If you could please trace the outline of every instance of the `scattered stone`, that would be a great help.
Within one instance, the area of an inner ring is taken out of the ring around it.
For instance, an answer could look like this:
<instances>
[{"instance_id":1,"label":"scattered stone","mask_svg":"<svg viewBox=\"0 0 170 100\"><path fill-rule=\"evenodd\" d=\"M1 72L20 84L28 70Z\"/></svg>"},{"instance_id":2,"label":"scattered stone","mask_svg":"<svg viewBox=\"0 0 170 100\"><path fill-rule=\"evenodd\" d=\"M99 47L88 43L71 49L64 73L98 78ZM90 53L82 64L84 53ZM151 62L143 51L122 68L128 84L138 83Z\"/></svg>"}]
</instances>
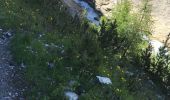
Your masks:
<instances>
[{"instance_id":1,"label":"scattered stone","mask_svg":"<svg viewBox=\"0 0 170 100\"><path fill-rule=\"evenodd\" d=\"M112 84L111 79L107 77L96 76L98 79L100 83L105 84Z\"/></svg>"},{"instance_id":2,"label":"scattered stone","mask_svg":"<svg viewBox=\"0 0 170 100\"><path fill-rule=\"evenodd\" d=\"M65 96L68 97L69 100L78 100L78 95L76 93L68 91L69 92L65 92Z\"/></svg>"},{"instance_id":3,"label":"scattered stone","mask_svg":"<svg viewBox=\"0 0 170 100\"><path fill-rule=\"evenodd\" d=\"M9 94L8 92L9 96L13 95L9 92Z\"/></svg>"},{"instance_id":4,"label":"scattered stone","mask_svg":"<svg viewBox=\"0 0 170 100\"><path fill-rule=\"evenodd\" d=\"M10 38L12 36L11 32L7 31L9 32L4 32L3 34L5 38Z\"/></svg>"},{"instance_id":5,"label":"scattered stone","mask_svg":"<svg viewBox=\"0 0 170 100\"><path fill-rule=\"evenodd\" d=\"M37 33L39 38L40 38L46 34L41 33Z\"/></svg>"},{"instance_id":6,"label":"scattered stone","mask_svg":"<svg viewBox=\"0 0 170 100\"><path fill-rule=\"evenodd\" d=\"M49 44L44 44L45 47L49 47Z\"/></svg>"}]
</instances>

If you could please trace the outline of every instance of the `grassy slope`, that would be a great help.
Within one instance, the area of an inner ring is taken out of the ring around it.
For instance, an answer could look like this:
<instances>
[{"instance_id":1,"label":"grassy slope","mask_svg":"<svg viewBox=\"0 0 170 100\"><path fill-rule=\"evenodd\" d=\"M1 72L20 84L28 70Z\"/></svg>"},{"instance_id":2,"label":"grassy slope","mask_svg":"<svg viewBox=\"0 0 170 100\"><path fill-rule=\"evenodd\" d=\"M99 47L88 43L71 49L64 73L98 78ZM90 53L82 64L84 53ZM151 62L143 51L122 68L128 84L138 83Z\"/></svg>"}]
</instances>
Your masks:
<instances>
[{"instance_id":1,"label":"grassy slope","mask_svg":"<svg viewBox=\"0 0 170 100\"><path fill-rule=\"evenodd\" d=\"M77 92L82 89L76 89L81 88L86 91L86 95L79 97L88 100L108 99L112 98L115 99L120 96L120 98L132 100L139 96L143 98L148 97L155 98L147 89L145 96L139 93L129 92L127 86L127 82L124 78L124 70L119 67L114 67L115 71L107 67L108 66L116 65L114 64L120 59L117 54L111 59L108 60L105 56L106 53L100 48L98 43L96 40L96 32L95 28L88 27L88 25L79 23L78 19L74 19L70 17L67 13L59 0L54 0L54 2L47 2L43 7L39 5L34 5L29 2L24 2L24 0L0 0L0 24L5 28L11 28L15 30L16 34L11 44L13 54L15 59L18 64L24 63L26 67L25 69L25 75L27 82L28 80L29 88L24 96L29 99L34 99L36 98L45 100L58 98L59 99L63 99L64 94L64 90L72 90ZM98 84L94 83L95 76L100 74L110 77L113 81L113 85L105 86ZM76 80L76 85L68 87L69 80ZM48 63L53 64L48 66Z\"/></svg>"},{"instance_id":2,"label":"grassy slope","mask_svg":"<svg viewBox=\"0 0 170 100\"><path fill-rule=\"evenodd\" d=\"M80 64L86 61L79 62L80 58L79 58L86 49L87 47L91 52L91 55L93 52L97 53L93 55L99 56L98 49L94 49L94 52L89 49L97 46L96 44L92 45L87 44L86 47L81 46L84 42L82 41L86 40L86 37L81 38L85 31L82 28L85 26L81 26L76 19L72 19L69 15L64 12L66 11L60 11L66 8L61 8L61 5L59 1L57 1L59 7L55 6L54 8L49 7L42 9L37 5L32 6L27 3L20 0L13 0L15 1L7 0L1 0L1 9L3 10L0 15L4 16L0 19L3 27L15 29L17 34L16 34L12 42L12 49L14 57L18 64L23 63L27 66L26 71L26 77L31 89L29 93L25 95L28 98L32 98L36 97L39 98L49 98L47 97L53 98L64 95L63 88L68 82L71 78L72 79L78 80L79 78L83 78L79 80L85 80L84 76L82 77L78 77L76 76L83 72L79 72L79 66L84 67ZM89 64L87 65L92 66L96 64L95 58L90 57L87 59L91 61L91 65ZM53 63L55 67L53 69L49 69L48 62ZM59 47L48 46L50 47L45 47L44 44L52 44ZM74 73L70 71L74 66ZM61 55L61 51L67 52ZM86 58L82 57L81 59L87 60ZM37 93L41 93L40 97L39 97ZM38 37L41 33L42 37ZM49 6L53 4L52 1ZM70 59L74 59L71 62ZM88 38L93 38L92 36ZM98 60L97 56L96 60ZM89 33L93 34L92 32Z\"/></svg>"}]
</instances>

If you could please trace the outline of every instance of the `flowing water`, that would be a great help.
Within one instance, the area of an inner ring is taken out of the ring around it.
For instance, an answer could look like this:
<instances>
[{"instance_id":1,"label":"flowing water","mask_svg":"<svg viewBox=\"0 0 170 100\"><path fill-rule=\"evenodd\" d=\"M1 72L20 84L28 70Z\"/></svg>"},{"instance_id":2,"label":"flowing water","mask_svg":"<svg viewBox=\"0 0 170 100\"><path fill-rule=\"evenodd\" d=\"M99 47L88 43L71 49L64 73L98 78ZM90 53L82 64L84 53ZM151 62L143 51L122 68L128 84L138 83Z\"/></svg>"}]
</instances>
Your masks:
<instances>
[{"instance_id":1,"label":"flowing water","mask_svg":"<svg viewBox=\"0 0 170 100\"><path fill-rule=\"evenodd\" d=\"M87 3L81 0L74 0L78 5L82 7L82 9L84 9L86 14L86 18L91 22L97 25L99 25L99 16L95 10Z\"/></svg>"}]
</instances>

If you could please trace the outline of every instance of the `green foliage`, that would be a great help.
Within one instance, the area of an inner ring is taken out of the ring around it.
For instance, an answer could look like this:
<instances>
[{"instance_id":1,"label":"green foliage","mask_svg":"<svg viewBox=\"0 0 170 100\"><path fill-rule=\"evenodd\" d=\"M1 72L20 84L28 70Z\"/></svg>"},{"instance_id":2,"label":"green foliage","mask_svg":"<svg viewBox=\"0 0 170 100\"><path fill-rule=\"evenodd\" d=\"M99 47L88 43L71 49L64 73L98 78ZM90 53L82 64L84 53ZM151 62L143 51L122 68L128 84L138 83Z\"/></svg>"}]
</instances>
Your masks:
<instances>
[{"instance_id":1,"label":"green foliage","mask_svg":"<svg viewBox=\"0 0 170 100\"><path fill-rule=\"evenodd\" d=\"M142 57L141 62L143 64L141 64L143 68L145 68L146 71L149 72L150 75L155 82L159 84L166 94L169 94L169 85L170 79L169 81L170 69L170 55L168 49L168 42L170 38L170 34L168 35L163 47L159 48L159 53L155 55L153 54L152 53L152 48L149 44L149 46L146 50Z\"/></svg>"},{"instance_id":2,"label":"green foliage","mask_svg":"<svg viewBox=\"0 0 170 100\"><path fill-rule=\"evenodd\" d=\"M112 23L113 22L108 21L105 17L102 17L101 20L101 27L99 35L99 41L102 43L100 43L102 48L107 49L107 48L112 49L114 49L114 46L118 44L116 43L120 40L116 40L118 39L117 29L116 31L117 26L115 25L117 25L116 21Z\"/></svg>"},{"instance_id":3,"label":"green foliage","mask_svg":"<svg viewBox=\"0 0 170 100\"><path fill-rule=\"evenodd\" d=\"M150 10L147 4L149 2L145 2L144 7L141 7L142 11L142 13L133 11L133 8L131 2L128 0L121 0L120 4L119 2L118 4L113 11L113 19L116 20L117 25L118 37L124 38L124 42L121 43L121 44L125 49L125 53L131 53L129 52L133 51L133 53L138 53L142 49L145 42L143 38L143 37L147 37L150 33L151 25L150 12L147 10Z\"/></svg>"}]
</instances>

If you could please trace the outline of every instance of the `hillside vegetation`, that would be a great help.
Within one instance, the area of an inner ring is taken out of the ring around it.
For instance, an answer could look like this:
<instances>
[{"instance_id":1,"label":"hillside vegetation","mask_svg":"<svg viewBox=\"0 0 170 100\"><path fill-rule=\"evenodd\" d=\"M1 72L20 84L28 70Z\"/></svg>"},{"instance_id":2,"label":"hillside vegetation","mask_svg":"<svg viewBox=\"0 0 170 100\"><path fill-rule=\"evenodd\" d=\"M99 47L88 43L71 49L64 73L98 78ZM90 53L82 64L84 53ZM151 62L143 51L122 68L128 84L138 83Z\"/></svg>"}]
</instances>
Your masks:
<instances>
[{"instance_id":1,"label":"hillside vegetation","mask_svg":"<svg viewBox=\"0 0 170 100\"><path fill-rule=\"evenodd\" d=\"M27 84L25 84L27 88L24 94L25 100L57 100L63 100L67 99L64 92L71 91L77 94L80 100L135 100L142 98L141 100L146 100L150 99L155 100L159 100L168 98L170 81L170 56L166 48L166 41L164 47L160 48L160 53L156 54L152 53L152 48L148 41L143 37L149 37L150 33L150 28L152 24L150 17L150 9L147 0L144 0L143 5L141 8L141 12L135 13L131 13L132 6L128 0L123 0L121 4L119 4L113 12L112 20L101 16L101 18L99 27L89 22L85 18L80 20L77 16L73 17L69 14L66 6L59 0L0 0L0 26L7 29L11 29L15 31L15 34L11 42L11 49L13 56L13 58L18 65L23 67L22 72L25 80ZM111 79L112 84L101 84L95 76L103 76ZM154 85L150 85L149 81L152 80Z\"/></svg>"}]
</instances>

